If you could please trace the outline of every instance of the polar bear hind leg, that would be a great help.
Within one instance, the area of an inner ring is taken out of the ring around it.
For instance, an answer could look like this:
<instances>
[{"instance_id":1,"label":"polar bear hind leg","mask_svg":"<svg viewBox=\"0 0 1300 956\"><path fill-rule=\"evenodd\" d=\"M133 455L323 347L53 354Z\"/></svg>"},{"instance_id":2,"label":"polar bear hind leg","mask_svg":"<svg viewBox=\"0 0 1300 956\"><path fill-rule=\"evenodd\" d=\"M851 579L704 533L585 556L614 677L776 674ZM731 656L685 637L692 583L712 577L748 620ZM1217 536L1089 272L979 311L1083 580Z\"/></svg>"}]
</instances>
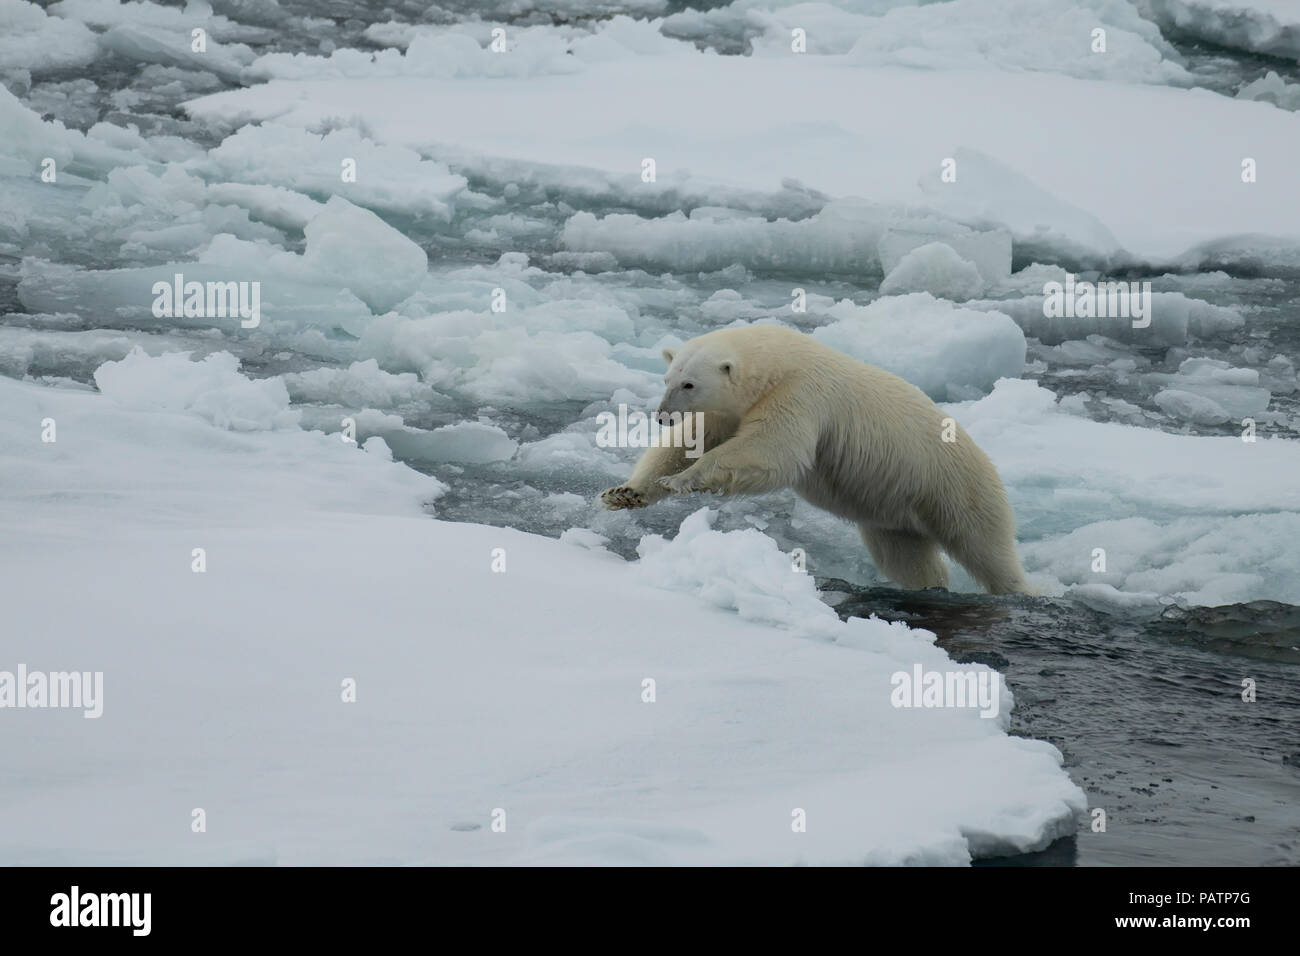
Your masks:
<instances>
[{"instance_id":1,"label":"polar bear hind leg","mask_svg":"<svg viewBox=\"0 0 1300 956\"><path fill-rule=\"evenodd\" d=\"M1000 528L992 528L987 537L973 542L960 539L951 541L944 546L948 554L959 563L991 594L1035 593L1026 580L1015 550L1015 540L1013 534Z\"/></svg>"},{"instance_id":2,"label":"polar bear hind leg","mask_svg":"<svg viewBox=\"0 0 1300 956\"><path fill-rule=\"evenodd\" d=\"M948 572L937 543L926 536L908 531L887 529L862 523L859 527L863 539L878 568L902 589L918 589L948 586Z\"/></svg>"}]
</instances>

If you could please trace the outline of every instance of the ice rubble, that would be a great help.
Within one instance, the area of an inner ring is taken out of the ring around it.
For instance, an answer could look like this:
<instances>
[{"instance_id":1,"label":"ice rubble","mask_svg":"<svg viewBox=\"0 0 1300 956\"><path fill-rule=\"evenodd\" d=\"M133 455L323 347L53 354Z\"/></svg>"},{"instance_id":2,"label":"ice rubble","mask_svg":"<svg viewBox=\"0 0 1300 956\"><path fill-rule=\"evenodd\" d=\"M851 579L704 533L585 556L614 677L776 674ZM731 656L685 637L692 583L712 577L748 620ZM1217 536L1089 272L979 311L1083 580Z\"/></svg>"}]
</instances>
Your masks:
<instances>
[{"instance_id":1,"label":"ice rubble","mask_svg":"<svg viewBox=\"0 0 1300 956\"><path fill-rule=\"evenodd\" d=\"M1004 314L959 308L927 293L882 298L863 308L845 300L826 310L832 321L815 329L812 335L827 345L900 376L940 401L977 397L989 392L1000 378L1019 378L1024 368L1026 345L1022 330Z\"/></svg>"},{"instance_id":2,"label":"ice rubble","mask_svg":"<svg viewBox=\"0 0 1300 956\"><path fill-rule=\"evenodd\" d=\"M182 6L170 6L143 0L60 0L49 7L51 13L65 19L104 29L123 26L136 26L162 29L187 36L193 27L200 26L219 39L236 41L254 39L264 35L264 28L243 23L215 13L211 4L200 0L189 0Z\"/></svg>"},{"instance_id":3,"label":"ice rubble","mask_svg":"<svg viewBox=\"0 0 1300 956\"><path fill-rule=\"evenodd\" d=\"M898 262L885 276L880 285L881 295L897 295L915 292L926 292L951 300L965 300L973 298L985 289L985 283L977 266L960 256L948 243L932 241L905 253Z\"/></svg>"},{"instance_id":4,"label":"ice rubble","mask_svg":"<svg viewBox=\"0 0 1300 956\"><path fill-rule=\"evenodd\" d=\"M1088 81L1052 74L1025 75L992 71L913 71L865 64L846 56L725 57L689 50L665 56L632 56L587 63L580 73L517 77L372 77L306 82L276 79L262 86L204 97L187 104L192 115L216 122L249 116L301 128L315 127L330 117L361 115L380 142L425 150L435 157L453 129L456 155L464 161L473 155L574 169L571 180L584 182L579 167L623 176L622 190L634 196L709 184L772 191L790 177L833 196L924 206L950 202L996 212L996 199L1007 190L1007 178L988 169L1009 170L1059 201L1030 226L1045 236L1062 235L1099 260L1110 256L1106 235L1138 259L1174 257L1192 246L1238 233L1268 233L1297 248L1300 198L1285 176L1260 175L1255 183L1241 182L1243 146L1261 170L1285 170L1300 149L1300 132L1286 112L1197 90ZM991 160L966 172L959 159L956 182L942 182L942 162L962 146ZM1059 104L1087 100L1105 134L1079 136L1077 116ZM600 103L637 102L635 119L611 123ZM641 159L656 158L658 182L640 182ZM1078 225L1085 217L1103 227L1079 234ZM415 97L424 105L415 113L398 105ZM880 130L890 130L890 149L879 149ZM1114 147L1129 140L1143 146L1130 151ZM1070 143L1068 150L1042 148L1044 143ZM434 88L450 95L426 96Z\"/></svg>"},{"instance_id":5,"label":"ice rubble","mask_svg":"<svg viewBox=\"0 0 1300 956\"><path fill-rule=\"evenodd\" d=\"M428 265L426 251L370 211L356 206L339 196L332 196L322 211L305 225L306 249L302 259L302 270L315 276L334 276L337 284L345 287L377 312L387 311L413 294L424 280Z\"/></svg>"},{"instance_id":6,"label":"ice rubble","mask_svg":"<svg viewBox=\"0 0 1300 956\"><path fill-rule=\"evenodd\" d=\"M1300 60L1300 3L1295 0L1139 0L1138 6L1163 29L1170 30L1221 46Z\"/></svg>"},{"instance_id":7,"label":"ice rubble","mask_svg":"<svg viewBox=\"0 0 1300 956\"><path fill-rule=\"evenodd\" d=\"M1197 425L1238 424L1243 427L1271 422L1275 418L1268 413L1273 388L1284 394L1294 390L1294 368L1285 356L1277 356L1262 369L1231 367L1226 361L1191 357L1183 361L1176 374L1148 373L1140 376L1148 383L1160 389L1153 397L1154 403L1172 419Z\"/></svg>"},{"instance_id":8,"label":"ice rubble","mask_svg":"<svg viewBox=\"0 0 1300 956\"><path fill-rule=\"evenodd\" d=\"M251 380L238 373L239 360L225 352L214 353L197 362L191 362L188 354L175 352L153 357L136 348L120 361L106 363L98 368L94 377L99 391L115 404L125 409L191 412L219 427L237 431L256 431L297 427L300 413L289 408L289 395L283 382L275 378Z\"/></svg>"},{"instance_id":9,"label":"ice rubble","mask_svg":"<svg viewBox=\"0 0 1300 956\"><path fill-rule=\"evenodd\" d=\"M0 325L0 374L20 379L28 376L75 375L82 381L92 380L94 371L105 362L124 359L135 347L150 354L189 349L195 352L194 343L172 335L97 329L73 331L57 328L28 328ZM58 323L80 321L78 316L28 316L35 326L43 320ZM220 350L220 342L213 342L211 351Z\"/></svg>"},{"instance_id":10,"label":"ice rubble","mask_svg":"<svg viewBox=\"0 0 1300 956\"><path fill-rule=\"evenodd\" d=\"M336 405L316 407L303 411L304 426L342 435L345 422L350 422L355 433L351 439L366 448L372 440L377 440L386 453L414 466L425 467L446 463L481 464L509 461L518 449L518 443L499 427L485 422L462 421L431 429L421 429L406 425L401 415L383 412L370 407L354 408Z\"/></svg>"},{"instance_id":11,"label":"ice rubble","mask_svg":"<svg viewBox=\"0 0 1300 956\"><path fill-rule=\"evenodd\" d=\"M1239 99L1268 102L1280 108L1300 112L1300 84L1290 83L1284 80L1274 71L1270 70L1265 76L1243 86L1236 94Z\"/></svg>"},{"instance_id":12,"label":"ice rubble","mask_svg":"<svg viewBox=\"0 0 1300 956\"><path fill-rule=\"evenodd\" d=\"M894 205L854 200L828 202L817 214L801 219L774 219L705 207L652 219L618 212L598 218L589 212L577 212L565 222L561 241L573 252L606 252L621 265L678 271L714 271L738 264L750 269L862 275L892 272L905 255L924 245L942 242L975 267L980 280L976 292L1010 274L1012 237L1003 230L974 230L947 218Z\"/></svg>"},{"instance_id":13,"label":"ice rubble","mask_svg":"<svg viewBox=\"0 0 1300 956\"><path fill-rule=\"evenodd\" d=\"M916 6L899 4L877 16L863 16L824 3L802 3L769 12L751 8L747 13L747 25L763 31L750 42L755 55L780 56L790 53L792 29L804 29L809 54L846 54L869 65L950 70L994 69L1051 72L1079 77L1130 82L1190 84L1191 78L1156 28L1127 4L1084 0L953 0ZM690 22L709 18L692 10L669 17L664 30L678 32ZM1104 30L1105 51L1094 49L1094 30ZM1033 32L1019 28L1028 21L1037 25Z\"/></svg>"},{"instance_id":14,"label":"ice rubble","mask_svg":"<svg viewBox=\"0 0 1300 956\"><path fill-rule=\"evenodd\" d=\"M213 149L194 168L210 180L274 185L323 198L338 195L369 209L416 219L426 216L445 221L451 218L456 197L466 190L466 179L450 172L444 164L428 160L409 149L375 143L353 128L334 129L322 134L271 124L243 126ZM350 177L344 178L344 160L351 160Z\"/></svg>"},{"instance_id":15,"label":"ice rubble","mask_svg":"<svg viewBox=\"0 0 1300 956\"><path fill-rule=\"evenodd\" d=\"M511 55L483 51L485 21L449 29L419 26L403 33L407 53L259 60L261 74L311 76L311 84L282 80L193 103L195 114L240 126L213 150L102 124L84 134L47 123L0 90L0 129L9 133L0 166L14 214L0 225L0 244L31 252L75 234L91 261L108 258L142 267L86 271L27 257L19 299L50 332L22 333L6 364L16 374L39 373L65 355L82 365L125 358L132 347L206 352L212 323L154 319L144 290L179 271L198 281L248 274L265 282L266 322L253 333L222 326L213 342L265 360L280 348L340 363L338 368L282 376L291 396L323 406L306 412L312 426L334 430L344 413L357 417L362 443L374 437L419 461L473 461L465 435L485 441L479 464L505 460L522 475L619 475L627 458L591 443L591 416L619 400L644 407L657 397L660 346L689 332L657 317L687 307L701 326L762 318L801 322L844 349L904 375L941 400L971 399L1024 372L1025 334L1074 353L1091 334L1139 344L1179 346L1242 326L1243 314L1173 291L1157 291L1151 329L1043 316L1041 283L1064 274L1058 267L1011 268L1038 253L1076 268L1124 262L1153 224L1177 225L1178 237L1150 235L1151 248L1175 251L1205 235L1177 264L1230 261L1299 266L1294 193L1267 176L1247 187L1222 142L1247 139L1274 166L1296 152L1295 134L1267 107L1196 93L993 73L898 71L822 50L796 66L757 32L758 56L743 60L702 53L669 38L676 14L662 27L622 18L558 29L510 29ZM469 174L509 196L536 196L560 222L561 250L542 261L578 269L740 272L702 304L670 287L610 289L581 276L544 275L515 251L480 267L428 267L423 251L401 235L411 223L445 229L463 215L479 216L461 239L492 249L547 234L555 220L522 213L468 187ZM746 271L882 276L886 298L862 306L809 291L807 318L740 296ZM1243 417L1266 404L1272 380L1226 382L1189 369L1159 380L1160 408L1188 421ZM173 29L176 8L68 0L97 29ZM543 438L496 418L500 408L576 400L594 403L563 431ZM648 81L660 92L631 123L609 129L607 111L554 110L590 87L615 98ZM1083 140L1053 104L1087 96L1116 128ZM76 338L90 302L134 330ZM854 7L872 22L922 23L945 9L886 12L887 3ZM393 254L358 258L332 238L356 226ZM1152 30L1116 7L1102 19L1166 53ZM197 7L221 44L252 41L240 25ZM62 169L57 189L34 183L30 170L47 155ZM566 195L636 213L564 212ZM484 307L494 288L508 293L511 312L498 321ZM1151 137L1136 157L1106 146L1138 132ZM700 17L740 17L753 28L756 6L742 3ZM775 22L827 12L770 3ZM582 76L549 62L561 38ZM640 182L639 159L658 157L659 182ZM433 404L442 413L424 430L405 421ZM455 48L450 77L425 54ZM1204 202L1187 208L1182 188L1199 181ZM1162 172L1173 164L1190 177L1173 191ZM940 180L938 160L956 160L957 182ZM416 115L392 108L414 96L428 107ZM861 114L825 110L853 95ZM348 157L361 172L354 184L338 174ZM1060 526L1026 544L1047 543L1072 529ZM1265 574L1251 578L1267 597L1277 588ZM465 404L484 408L482 422L465 420ZM1041 150L1053 140L1075 144L1069 152ZM879 148L879 129L894 131L889 150ZM1176 122L1193 107L1204 123ZM842 554L862 550L850 534ZM887 85L897 99L869 95Z\"/></svg>"},{"instance_id":16,"label":"ice rubble","mask_svg":"<svg viewBox=\"0 0 1300 956\"><path fill-rule=\"evenodd\" d=\"M19 71L42 70L56 70L90 63L98 54L98 46L94 33L80 22L52 16L35 4L20 0L0 0L0 74L13 74Z\"/></svg>"},{"instance_id":17,"label":"ice rubble","mask_svg":"<svg viewBox=\"0 0 1300 956\"><path fill-rule=\"evenodd\" d=\"M195 51L189 26L179 31L127 23L112 27L99 38L99 43L106 49L138 63L150 63L212 73L227 80L236 81L254 58L253 50L245 44L223 44L214 40L206 40L204 49Z\"/></svg>"},{"instance_id":18,"label":"ice rubble","mask_svg":"<svg viewBox=\"0 0 1300 956\"><path fill-rule=\"evenodd\" d=\"M233 221L219 216L200 217L191 227L173 226L168 232L130 233L133 241L147 242L152 249L196 252L196 261L132 269L85 271L34 259L24 260L19 295L27 309L54 313L92 301L139 325L167 328L177 325L207 327L223 322L222 318L155 315L152 289L154 282L171 282L177 273L189 281L243 281L260 283L261 310L269 322L283 322L292 328L307 325L345 328L359 335L373 311L385 312L414 293L427 278L427 258L424 250L373 213L335 195L315 212L303 227L306 243L302 256L285 250L251 225L247 217L232 222L248 226L244 238L221 230ZM218 233L198 249L190 245L215 228ZM240 320L225 319L226 326L233 330Z\"/></svg>"},{"instance_id":19,"label":"ice rubble","mask_svg":"<svg viewBox=\"0 0 1300 956\"><path fill-rule=\"evenodd\" d=\"M1143 595L1152 607L1160 598L1214 604L1265 598L1292 603L1300 602L1300 557L1288 541L1300 532L1300 443L1269 437L1267 428L1259 428L1254 438L1177 435L1114 423L1098 423L1070 413L1051 392L1025 380L1003 380L986 398L950 407L955 416L997 464L1016 513L1026 567L1035 583L1050 592L1101 582ZM1178 379L1212 381L1213 371L1228 371L1211 364L1207 369L1190 368ZM1107 549L1107 571L1092 571L1093 548Z\"/></svg>"},{"instance_id":20,"label":"ice rubble","mask_svg":"<svg viewBox=\"0 0 1300 956\"><path fill-rule=\"evenodd\" d=\"M137 62L183 67L197 71L213 73L235 81L254 58L253 50L243 42L263 40L269 37L264 27L246 25L214 13L210 4L193 0L181 8L139 0L124 3L117 0L62 0L51 5L48 11L64 23L95 27L101 31L94 40L99 48L125 56ZM200 51L193 48L195 28L204 30L204 48Z\"/></svg>"},{"instance_id":21,"label":"ice rubble","mask_svg":"<svg viewBox=\"0 0 1300 956\"><path fill-rule=\"evenodd\" d=\"M1085 802L1051 745L1006 735L1008 697L995 721L971 709L897 709L889 705L892 673L914 667L983 671L983 665L954 665L925 632L870 619L841 624L770 542L710 530L702 512L671 542L648 540L642 563L506 529L431 521L420 509L442 486L390 460L374 438L363 453L334 437L292 429L235 433L214 426L180 366L245 410L263 408L227 360L135 356L102 370L109 387L127 386L129 400L0 379L0 459L17 492L0 502L12 547L0 549L0 575L28 599L12 606L10 656L29 665L104 671L104 716L14 711L24 745L7 756L11 789L0 825L0 859L10 863L790 863L965 864L972 856L1032 850L1072 831ZM205 808L210 830L197 841L187 826L193 806ZM77 786L64 786L51 767L77 765ZM808 813L808 833L791 833L791 809ZM495 807L508 812L506 834L487 828ZM340 703L340 684L356 680L356 704ZM39 441L44 419L57 421L57 441ZM641 700L647 677L658 686L654 705ZM506 573L492 572L496 548L505 549ZM744 607L746 620L715 608ZM201 547L206 573L191 570ZM698 599L662 587L702 591Z\"/></svg>"},{"instance_id":22,"label":"ice rubble","mask_svg":"<svg viewBox=\"0 0 1300 956\"><path fill-rule=\"evenodd\" d=\"M1178 292L1153 292L1151 296L1150 326L1136 327L1134 318L1121 316L1050 316L1045 314L1045 298L1040 285L1038 294L1017 298L974 300L964 303L969 309L991 309L1009 316L1029 335L1048 345L1084 339L1091 335L1101 335L1118 341L1151 346L1183 345L1191 337L1212 338L1220 333L1242 327L1245 320L1238 311L1190 297ZM1035 273L1046 281L1062 281L1065 273L1061 271Z\"/></svg>"},{"instance_id":23,"label":"ice rubble","mask_svg":"<svg viewBox=\"0 0 1300 956\"><path fill-rule=\"evenodd\" d=\"M293 400L323 403L336 402L362 407L391 408L408 404L416 404L429 400L432 389L412 373L393 374L384 370L373 358L352 363L346 368L319 368L304 372L288 373L282 376Z\"/></svg>"}]
</instances>

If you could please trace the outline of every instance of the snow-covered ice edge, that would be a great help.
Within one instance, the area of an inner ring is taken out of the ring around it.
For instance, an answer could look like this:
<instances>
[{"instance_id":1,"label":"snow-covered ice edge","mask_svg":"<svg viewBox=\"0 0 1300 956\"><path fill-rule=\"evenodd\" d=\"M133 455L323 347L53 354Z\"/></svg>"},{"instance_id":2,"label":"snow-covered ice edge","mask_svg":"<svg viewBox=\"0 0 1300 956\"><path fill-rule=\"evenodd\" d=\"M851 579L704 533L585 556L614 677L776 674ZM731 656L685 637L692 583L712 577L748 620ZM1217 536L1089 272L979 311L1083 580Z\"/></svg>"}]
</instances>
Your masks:
<instances>
[{"instance_id":1,"label":"snow-covered ice edge","mask_svg":"<svg viewBox=\"0 0 1300 956\"><path fill-rule=\"evenodd\" d=\"M0 470L6 475L0 572L11 594L2 669L103 671L103 717L31 707L6 714L8 786L0 796L0 859L7 863L236 863L965 864L974 857L1037 850L1072 831L1086 800L1049 744L1008 735L1009 692L994 720L971 708L897 708L890 703L896 671L985 671L982 665L954 665L927 632L876 620L839 621L771 540L757 531L715 533L704 510L691 517L674 540L645 539L640 562L628 563L602 549L595 533L579 529L556 541L507 529L436 521L423 511L442 485L390 459L381 439L360 448L296 425L279 381L251 382L222 358L178 368L176 358L134 355L99 371L100 393L0 379ZM356 702L344 702L344 681L355 681ZM206 830L191 828L201 808Z\"/></svg>"}]
</instances>

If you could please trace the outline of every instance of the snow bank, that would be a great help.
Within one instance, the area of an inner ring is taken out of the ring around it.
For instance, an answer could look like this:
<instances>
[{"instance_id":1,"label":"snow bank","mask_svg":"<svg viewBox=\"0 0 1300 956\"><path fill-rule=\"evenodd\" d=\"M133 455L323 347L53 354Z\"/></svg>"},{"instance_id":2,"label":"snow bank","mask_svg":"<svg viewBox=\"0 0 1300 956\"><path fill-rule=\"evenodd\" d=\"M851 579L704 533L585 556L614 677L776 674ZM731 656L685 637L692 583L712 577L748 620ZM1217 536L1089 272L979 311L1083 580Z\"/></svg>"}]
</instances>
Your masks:
<instances>
[{"instance_id":1,"label":"snow bank","mask_svg":"<svg viewBox=\"0 0 1300 956\"><path fill-rule=\"evenodd\" d=\"M0 548L0 576L28 599L12 606L7 663L104 672L103 716L34 709L15 711L0 846L4 862L376 864L427 863L966 863L973 856L1035 849L1072 831L1085 802L1050 745L1005 735L1007 695L996 720L969 708L894 708L892 674L913 668L983 673L983 665L953 665L925 633L871 619L841 624L764 538L716 534L698 517L672 542L647 542L645 562L627 565L590 540L582 548L505 529L428 520L419 505L440 491L435 481L328 436L292 430L231 434L192 414L122 408L105 396L0 380L0 463L15 490L0 503L9 545ZM175 395L169 361L133 359L113 374L131 375L138 398ZM774 628L720 609L737 602L717 589L733 577L754 595L778 595L751 617L786 621L802 631ZM682 567L703 570L705 602L655 585L695 586ZM40 442L42 419L57 421L57 442ZM190 831L193 808L205 810L207 832ZM807 814L807 833L792 832L794 810ZM52 769L73 767L75 786ZM400 626L375 628L376 612Z\"/></svg>"}]
</instances>

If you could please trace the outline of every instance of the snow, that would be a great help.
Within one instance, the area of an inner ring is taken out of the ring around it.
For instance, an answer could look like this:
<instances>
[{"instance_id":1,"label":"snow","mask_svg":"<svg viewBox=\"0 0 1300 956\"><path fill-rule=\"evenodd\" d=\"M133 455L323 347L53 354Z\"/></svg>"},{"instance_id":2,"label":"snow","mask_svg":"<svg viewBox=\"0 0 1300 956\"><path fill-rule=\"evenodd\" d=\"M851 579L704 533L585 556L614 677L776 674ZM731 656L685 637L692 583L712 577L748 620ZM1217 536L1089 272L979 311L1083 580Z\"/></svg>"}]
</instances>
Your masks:
<instances>
[{"instance_id":1,"label":"snow","mask_svg":"<svg viewBox=\"0 0 1300 956\"><path fill-rule=\"evenodd\" d=\"M983 671L983 665L952 665L928 633L869 619L841 624L768 539L711 531L703 511L671 542L647 540L644 561L628 564L585 537L581 548L507 529L429 520L420 505L441 492L437 481L322 434L288 430L233 433L214 425L191 398L193 378L232 394L237 372L223 359L174 375L184 356L133 357L102 371L131 401L1 379L4 469L20 492L0 503L10 535L27 546L0 550L0 572L16 594L6 655L17 663L104 671L104 716L14 710L6 778L22 784L0 792L0 857L9 862L370 864L433 863L967 863L973 856L1035 849L1070 831L1085 802L1050 745L1006 735L1006 707L994 721L971 709L899 709L890 705L891 674L913 667ZM38 441L43 418L57 421L57 442ZM190 831L192 809L204 809L207 832ZM791 832L794 810L807 813L808 833ZM193 548L204 548L206 572L192 572ZM341 686L356 681L356 703L343 703ZM504 549L505 573L491 571L495 548ZM506 811L504 834L491 829L495 809ZM644 680L655 681L655 703L642 702ZM75 786L54 768L77 768Z\"/></svg>"}]
</instances>

